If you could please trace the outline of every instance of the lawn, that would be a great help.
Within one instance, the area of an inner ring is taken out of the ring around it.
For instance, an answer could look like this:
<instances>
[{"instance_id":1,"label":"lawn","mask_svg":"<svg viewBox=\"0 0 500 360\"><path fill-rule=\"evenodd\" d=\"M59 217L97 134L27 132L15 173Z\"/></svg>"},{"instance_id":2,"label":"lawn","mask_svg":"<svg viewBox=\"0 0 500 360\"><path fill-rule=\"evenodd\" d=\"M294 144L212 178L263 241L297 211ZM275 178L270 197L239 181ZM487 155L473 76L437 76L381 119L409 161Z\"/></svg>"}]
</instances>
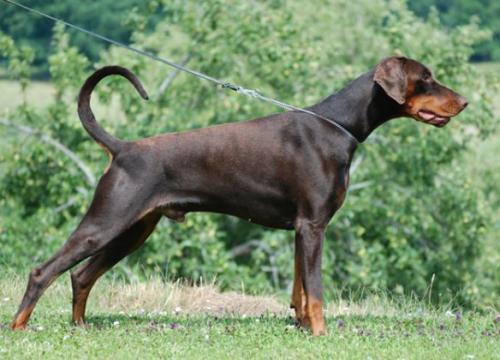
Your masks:
<instances>
[{"instance_id":1,"label":"lawn","mask_svg":"<svg viewBox=\"0 0 500 360\"><path fill-rule=\"evenodd\" d=\"M23 292L24 281L17 277L0 280L0 358L8 359L41 358L45 359L68 358L130 359L145 358L214 359L315 359L319 358L380 359L500 359L500 317L494 313L461 313L444 309L429 309L425 303L416 301L403 303L383 297L375 297L358 304L342 301L332 302L327 306L329 330L328 336L315 338L295 327L284 300L231 293L219 293L210 285L196 288L153 280L147 283L127 284L107 279L97 284L91 297L87 314L89 324L87 328L74 327L70 323L71 292L67 276L57 281L42 299L31 320L29 330L13 332L7 327Z\"/></svg>"},{"instance_id":2,"label":"lawn","mask_svg":"<svg viewBox=\"0 0 500 360\"><path fill-rule=\"evenodd\" d=\"M11 80L0 80L0 92L2 95L0 98L0 112L3 113L7 110L13 110L17 106L22 104L24 100L32 106L41 107L50 103L54 96L53 86L49 82L37 81L31 82L25 94L21 93L21 89L19 82Z\"/></svg>"}]
</instances>

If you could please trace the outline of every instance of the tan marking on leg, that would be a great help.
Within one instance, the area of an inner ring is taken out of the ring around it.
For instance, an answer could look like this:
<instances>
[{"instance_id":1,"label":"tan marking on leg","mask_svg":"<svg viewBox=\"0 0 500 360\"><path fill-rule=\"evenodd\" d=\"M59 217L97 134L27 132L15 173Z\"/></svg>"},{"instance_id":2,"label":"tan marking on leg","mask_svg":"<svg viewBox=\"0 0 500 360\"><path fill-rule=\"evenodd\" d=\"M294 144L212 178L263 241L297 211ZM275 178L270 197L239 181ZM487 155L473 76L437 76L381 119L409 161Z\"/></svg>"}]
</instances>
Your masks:
<instances>
[{"instance_id":1,"label":"tan marking on leg","mask_svg":"<svg viewBox=\"0 0 500 360\"><path fill-rule=\"evenodd\" d=\"M30 316L34 308L34 306L32 306L28 308L19 313L11 324L11 329L14 330L21 330L25 329Z\"/></svg>"},{"instance_id":2,"label":"tan marking on leg","mask_svg":"<svg viewBox=\"0 0 500 360\"><path fill-rule=\"evenodd\" d=\"M89 284L84 288L73 288L73 308L72 315L74 325L85 326L85 313L87 300L90 292L97 279L109 269L107 268L102 268L99 272L95 273ZM72 283L73 283L75 287L78 286L76 278Z\"/></svg>"},{"instance_id":3,"label":"tan marking on leg","mask_svg":"<svg viewBox=\"0 0 500 360\"><path fill-rule=\"evenodd\" d=\"M299 256L296 252L295 259L295 268L294 281L292 293L292 301L291 306L294 308L297 321L300 327L309 328L310 325L309 320L306 315L306 298L301 274L300 261Z\"/></svg>"},{"instance_id":4,"label":"tan marking on leg","mask_svg":"<svg viewBox=\"0 0 500 360\"><path fill-rule=\"evenodd\" d=\"M314 296L307 295L307 302L306 309L307 315L305 316L309 319L313 336L325 335L327 332L327 330L323 314L322 301L313 297Z\"/></svg>"},{"instance_id":5,"label":"tan marking on leg","mask_svg":"<svg viewBox=\"0 0 500 360\"><path fill-rule=\"evenodd\" d=\"M32 312L36 304L36 302L32 305L24 309L24 310L17 314L15 318L11 324L11 328L14 330L21 330L26 328L28 322ZM44 287L42 291L42 293L54 282L57 277L57 275L53 275L55 276L52 276Z\"/></svg>"},{"instance_id":6,"label":"tan marking on leg","mask_svg":"<svg viewBox=\"0 0 500 360\"><path fill-rule=\"evenodd\" d=\"M79 293L77 297L75 297L76 302L73 306L73 310L72 315L73 323L78 326L85 326L85 323L86 325L84 314L85 316L85 310L88 293L87 294Z\"/></svg>"}]
</instances>

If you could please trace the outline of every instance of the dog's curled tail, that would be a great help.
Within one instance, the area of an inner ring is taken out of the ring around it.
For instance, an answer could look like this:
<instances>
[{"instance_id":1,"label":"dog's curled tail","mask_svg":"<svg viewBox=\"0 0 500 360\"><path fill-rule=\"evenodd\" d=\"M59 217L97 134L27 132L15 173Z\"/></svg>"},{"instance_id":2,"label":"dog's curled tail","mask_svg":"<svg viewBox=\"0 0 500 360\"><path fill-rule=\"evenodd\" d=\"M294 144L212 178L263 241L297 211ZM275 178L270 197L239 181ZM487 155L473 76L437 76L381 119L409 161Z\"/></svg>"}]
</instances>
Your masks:
<instances>
[{"instance_id":1,"label":"dog's curled tail","mask_svg":"<svg viewBox=\"0 0 500 360\"><path fill-rule=\"evenodd\" d=\"M90 106L90 102L91 94L98 82L105 77L111 75L119 75L124 77L131 82L142 97L147 100L148 96L141 83L132 72L125 68L118 66L106 66L94 72L85 82L80 91L78 101L78 113L83 126L92 138L107 150L113 155L117 154L122 147L123 141L114 137L105 131L97 122Z\"/></svg>"}]
</instances>

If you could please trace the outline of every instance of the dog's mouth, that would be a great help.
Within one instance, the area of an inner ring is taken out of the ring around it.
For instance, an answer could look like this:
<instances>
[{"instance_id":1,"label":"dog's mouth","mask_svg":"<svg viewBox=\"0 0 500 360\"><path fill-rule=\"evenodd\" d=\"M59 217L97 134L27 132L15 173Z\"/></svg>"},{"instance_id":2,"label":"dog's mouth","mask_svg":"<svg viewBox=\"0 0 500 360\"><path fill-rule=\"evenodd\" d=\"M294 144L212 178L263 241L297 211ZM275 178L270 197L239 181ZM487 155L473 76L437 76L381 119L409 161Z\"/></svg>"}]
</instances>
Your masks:
<instances>
[{"instance_id":1,"label":"dog's mouth","mask_svg":"<svg viewBox=\"0 0 500 360\"><path fill-rule=\"evenodd\" d=\"M426 123L433 125L437 127L442 127L444 126L450 121L451 117L447 116L442 116L435 113L431 111L422 109L418 111L416 115L417 119Z\"/></svg>"}]
</instances>

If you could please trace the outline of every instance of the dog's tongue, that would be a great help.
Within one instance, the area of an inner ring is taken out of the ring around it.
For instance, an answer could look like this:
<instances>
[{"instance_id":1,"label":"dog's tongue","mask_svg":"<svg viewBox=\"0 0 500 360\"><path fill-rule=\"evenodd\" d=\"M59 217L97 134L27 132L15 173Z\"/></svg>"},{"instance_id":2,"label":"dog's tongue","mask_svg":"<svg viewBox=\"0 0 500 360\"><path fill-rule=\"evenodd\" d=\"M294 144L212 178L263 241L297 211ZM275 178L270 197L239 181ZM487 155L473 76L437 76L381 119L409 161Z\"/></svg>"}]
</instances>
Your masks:
<instances>
[{"instance_id":1,"label":"dog's tongue","mask_svg":"<svg viewBox=\"0 0 500 360\"><path fill-rule=\"evenodd\" d=\"M422 119L430 121L431 120L432 120L437 116L434 113L422 110L418 112L418 114Z\"/></svg>"}]
</instances>

